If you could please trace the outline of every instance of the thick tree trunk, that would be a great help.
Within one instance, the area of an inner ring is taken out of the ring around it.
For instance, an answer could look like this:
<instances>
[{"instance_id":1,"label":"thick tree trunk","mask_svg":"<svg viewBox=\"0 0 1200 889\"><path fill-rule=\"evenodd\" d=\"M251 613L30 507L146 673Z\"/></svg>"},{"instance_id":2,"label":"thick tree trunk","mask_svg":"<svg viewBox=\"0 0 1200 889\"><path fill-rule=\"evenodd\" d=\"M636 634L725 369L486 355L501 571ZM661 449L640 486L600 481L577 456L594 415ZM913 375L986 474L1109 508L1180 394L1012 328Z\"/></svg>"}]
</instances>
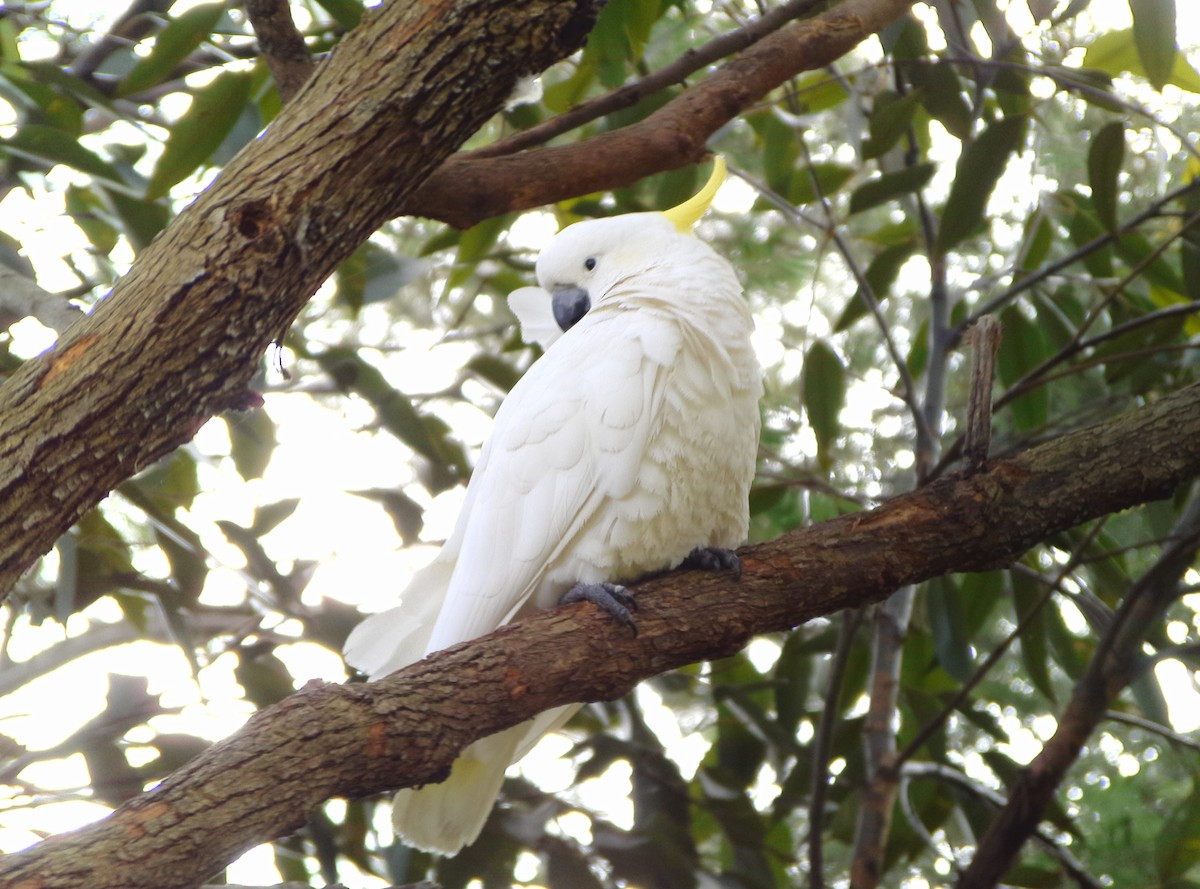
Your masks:
<instances>
[{"instance_id":1,"label":"thick tree trunk","mask_svg":"<svg viewBox=\"0 0 1200 889\"><path fill-rule=\"evenodd\" d=\"M73 326L51 352L26 363L0 391L0 595L88 509L126 478L185 441L215 412L256 403L247 386L269 342L280 339L297 313L334 268L388 218L392 209L502 106L519 75L539 71L578 48L592 24L598 0L432 0L421 3L392 2L370 13L266 131L227 166L221 176L152 243L91 316Z\"/></svg>"},{"instance_id":2,"label":"thick tree trunk","mask_svg":"<svg viewBox=\"0 0 1200 889\"><path fill-rule=\"evenodd\" d=\"M1200 474L1200 388L1200 383L1112 421L1062 437L968 476L946 478L871 511L823 523L743 551L745 570L739 582L718 574L679 573L634 587L640 598L637 638L589 605L557 609L444 651L372 685L315 684L253 717L242 731L214 747L150 791L96 824L0 860L0 885L37 889L119 889L191 887L253 845L287 834L302 825L313 808L332 796L357 796L439 780L459 750L474 740L565 702L618 698L643 679L678 666L734 653L756 634L789 629L809 619L885 598L896 587L950 572L1005 565L1034 542L1089 519L1169 494L1177 485Z\"/></svg>"}]
</instances>

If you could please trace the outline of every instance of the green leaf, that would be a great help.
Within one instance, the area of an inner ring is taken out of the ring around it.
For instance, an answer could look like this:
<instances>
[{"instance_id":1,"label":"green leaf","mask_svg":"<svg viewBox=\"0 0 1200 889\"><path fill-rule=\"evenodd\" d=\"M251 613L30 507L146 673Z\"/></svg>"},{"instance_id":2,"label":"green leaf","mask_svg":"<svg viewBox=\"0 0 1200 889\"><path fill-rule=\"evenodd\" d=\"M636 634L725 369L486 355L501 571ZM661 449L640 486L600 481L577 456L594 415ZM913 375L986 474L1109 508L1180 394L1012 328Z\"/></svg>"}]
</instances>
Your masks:
<instances>
[{"instance_id":1,"label":"green leaf","mask_svg":"<svg viewBox=\"0 0 1200 889\"><path fill-rule=\"evenodd\" d=\"M760 141L763 175L770 188L782 194L786 194L798 161L799 147L796 131L782 120L768 108L754 116L752 125Z\"/></svg>"},{"instance_id":2,"label":"green leaf","mask_svg":"<svg viewBox=\"0 0 1200 889\"><path fill-rule=\"evenodd\" d=\"M1133 18L1133 35L1139 58L1152 85L1159 90L1170 80L1178 53L1175 0L1128 0Z\"/></svg>"},{"instance_id":3,"label":"green leaf","mask_svg":"<svg viewBox=\"0 0 1200 889\"><path fill-rule=\"evenodd\" d=\"M447 279L444 293L448 293L453 288L462 286L474 275L480 261L487 257L501 234L511 225L512 216L504 215L486 220L461 233L458 239L458 251L454 265Z\"/></svg>"},{"instance_id":4,"label":"green leaf","mask_svg":"<svg viewBox=\"0 0 1200 889\"><path fill-rule=\"evenodd\" d=\"M914 86L918 88L918 99L931 117L940 122L952 135L963 141L969 140L972 130L974 117L963 93L963 85L953 65L947 62L940 62L933 65L916 65L906 69Z\"/></svg>"},{"instance_id":5,"label":"green leaf","mask_svg":"<svg viewBox=\"0 0 1200 889\"><path fill-rule=\"evenodd\" d=\"M541 104L548 110L556 114L563 113L573 106L582 102L596 78L596 63L585 54L569 78L546 86Z\"/></svg>"},{"instance_id":6,"label":"green leaf","mask_svg":"<svg viewBox=\"0 0 1200 889\"><path fill-rule=\"evenodd\" d=\"M8 63L0 65L0 96L20 110L20 117L24 122L47 125L76 137L82 133L83 113L83 104L68 91L45 82L41 76L41 69L36 74L20 65Z\"/></svg>"},{"instance_id":7,"label":"green leaf","mask_svg":"<svg viewBox=\"0 0 1200 889\"><path fill-rule=\"evenodd\" d=\"M18 40L19 28L14 25L12 18L2 18L0 22L0 60L12 62L20 61L20 50Z\"/></svg>"},{"instance_id":8,"label":"green leaf","mask_svg":"<svg viewBox=\"0 0 1200 889\"><path fill-rule=\"evenodd\" d=\"M125 233L133 244L139 250L149 244L153 239L166 225L170 218L170 210L165 206L150 200L137 199L111 189L101 189L101 194L111 202L113 210L125 227Z\"/></svg>"},{"instance_id":9,"label":"green leaf","mask_svg":"<svg viewBox=\"0 0 1200 889\"><path fill-rule=\"evenodd\" d=\"M775 707L780 728L792 736L806 710L806 704L809 698L813 660L810 652L805 649L806 638L798 634L789 634L785 640L779 657L776 662L773 675L774 681Z\"/></svg>"},{"instance_id":10,"label":"green leaf","mask_svg":"<svg viewBox=\"0 0 1200 889\"><path fill-rule=\"evenodd\" d=\"M936 243L936 252L942 256L975 231L982 221L988 200L1012 155L1023 143L1026 121L1024 117L1010 117L993 124L983 131L975 141L965 147L957 165L955 178L943 210Z\"/></svg>"},{"instance_id":11,"label":"green leaf","mask_svg":"<svg viewBox=\"0 0 1200 889\"><path fill-rule=\"evenodd\" d=\"M170 563L170 573L176 592L168 606L180 607L193 605L201 594L208 574L208 564L198 535L180 525L169 533L160 527L155 529L154 538Z\"/></svg>"},{"instance_id":12,"label":"green leaf","mask_svg":"<svg viewBox=\"0 0 1200 889\"><path fill-rule=\"evenodd\" d=\"M851 196L849 208L851 215L876 206L896 197L917 191L929 181L935 170L935 165L931 163L922 163L878 176L865 182L853 191Z\"/></svg>"},{"instance_id":13,"label":"green leaf","mask_svg":"<svg viewBox=\"0 0 1200 889\"><path fill-rule=\"evenodd\" d=\"M352 29L358 25L363 15L363 4L357 0L317 0L318 5L322 7L341 27L348 30Z\"/></svg>"},{"instance_id":14,"label":"green leaf","mask_svg":"<svg viewBox=\"0 0 1200 889\"><path fill-rule=\"evenodd\" d=\"M133 69L118 85L118 94L124 97L141 91L165 81L193 51L210 36L225 11L225 3L211 3L194 7L172 19L158 35L149 55L140 60Z\"/></svg>"},{"instance_id":15,"label":"green leaf","mask_svg":"<svg viewBox=\"0 0 1200 889\"><path fill-rule=\"evenodd\" d=\"M1115 243L1116 251L1132 267L1141 269L1145 279L1156 286L1180 295L1184 292L1185 286L1183 280L1174 266L1164 255L1156 252L1160 244L1136 230L1123 234Z\"/></svg>"},{"instance_id":16,"label":"green leaf","mask_svg":"<svg viewBox=\"0 0 1200 889\"><path fill-rule=\"evenodd\" d=\"M1057 702L1049 670L1050 663L1046 617L1047 606L1043 605L1025 628L1018 639L1019 652L1026 676L1038 690L1051 702ZM1043 589L1036 581L1019 571L1012 571L1009 576L1013 591L1013 601L1017 622L1029 614L1042 595Z\"/></svg>"},{"instance_id":17,"label":"green leaf","mask_svg":"<svg viewBox=\"0 0 1200 889\"><path fill-rule=\"evenodd\" d=\"M221 74L195 95L188 110L173 127L146 189L148 199L156 199L166 195L170 188L198 169L220 146L241 115L244 107L249 100L253 78L250 72L228 72Z\"/></svg>"},{"instance_id":18,"label":"green leaf","mask_svg":"<svg viewBox=\"0 0 1200 889\"><path fill-rule=\"evenodd\" d=\"M927 368L929 355L929 328L928 319L924 319L918 326L917 333L912 339L912 344L905 362L912 377L917 378L921 377Z\"/></svg>"},{"instance_id":19,"label":"green leaf","mask_svg":"<svg viewBox=\"0 0 1200 889\"><path fill-rule=\"evenodd\" d=\"M785 194L792 203L799 206L812 202L822 196L830 196L855 174L855 169L848 166L826 162L817 162L792 170L791 183ZM761 197L756 205L756 209L768 209L772 206Z\"/></svg>"},{"instance_id":20,"label":"green leaf","mask_svg":"<svg viewBox=\"0 0 1200 889\"><path fill-rule=\"evenodd\" d=\"M0 148L4 153L41 162L49 167L55 164L61 164L118 185L124 186L123 180L113 165L79 143L74 136L54 127L36 124L26 124L5 140Z\"/></svg>"},{"instance_id":21,"label":"green leaf","mask_svg":"<svg viewBox=\"0 0 1200 889\"><path fill-rule=\"evenodd\" d=\"M841 78L832 76L825 70L808 73L795 80L792 94L801 105L802 113L815 113L836 107L849 98L850 94Z\"/></svg>"},{"instance_id":22,"label":"green leaf","mask_svg":"<svg viewBox=\"0 0 1200 889\"><path fill-rule=\"evenodd\" d=\"M471 358L467 366L473 373L486 380L504 392L510 391L522 375L508 362L496 356L482 353Z\"/></svg>"},{"instance_id":23,"label":"green leaf","mask_svg":"<svg viewBox=\"0 0 1200 889\"><path fill-rule=\"evenodd\" d=\"M1072 208L1068 223L1068 233L1073 245L1079 248L1089 248L1083 257L1083 263L1089 274L1097 278L1108 278L1114 275L1113 248L1111 243L1103 244L1098 248L1088 247L1093 241L1105 234L1104 230L1098 221L1091 198L1074 191L1061 195Z\"/></svg>"},{"instance_id":24,"label":"green leaf","mask_svg":"<svg viewBox=\"0 0 1200 889\"><path fill-rule=\"evenodd\" d=\"M1124 125L1121 121L1113 121L1101 128L1094 137L1088 155L1088 171L1094 207L1101 221L1110 232L1117 229L1118 177L1124 157L1125 144Z\"/></svg>"},{"instance_id":25,"label":"green leaf","mask_svg":"<svg viewBox=\"0 0 1200 889\"><path fill-rule=\"evenodd\" d=\"M246 481L262 477L277 443L275 425L265 409L260 408L255 410L226 412L222 417L226 424L231 443L231 456L239 475Z\"/></svg>"},{"instance_id":26,"label":"green leaf","mask_svg":"<svg viewBox=\"0 0 1200 889\"><path fill-rule=\"evenodd\" d=\"M68 185L64 202L66 211L85 234L93 247L102 255L108 255L118 244L120 233L109 216L104 202L91 190L74 185Z\"/></svg>"},{"instance_id":27,"label":"green leaf","mask_svg":"<svg viewBox=\"0 0 1200 889\"><path fill-rule=\"evenodd\" d=\"M390 488L376 488L348 492L357 496L380 503L392 521L397 532L406 546L416 543L423 527L424 511L421 505L398 489Z\"/></svg>"},{"instance_id":28,"label":"green leaf","mask_svg":"<svg viewBox=\"0 0 1200 889\"><path fill-rule=\"evenodd\" d=\"M138 476L137 485L143 494L161 511L170 515L181 508L190 508L199 490L196 461L192 455L182 449L161 460Z\"/></svg>"},{"instance_id":29,"label":"green leaf","mask_svg":"<svg viewBox=\"0 0 1200 889\"><path fill-rule=\"evenodd\" d=\"M640 58L652 25L662 15L663 5L657 0L611 0L603 8L588 36L583 57L595 65L602 85L612 89L622 85L635 60Z\"/></svg>"},{"instance_id":30,"label":"green leaf","mask_svg":"<svg viewBox=\"0 0 1200 889\"><path fill-rule=\"evenodd\" d=\"M837 354L824 340L816 340L810 348L805 358L802 375L802 395L805 409L817 443L818 461L823 470L828 471L832 464L831 448L840 433L839 415L845 399L845 368Z\"/></svg>"},{"instance_id":31,"label":"green leaf","mask_svg":"<svg viewBox=\"0 0 1200 889\"><path fill-rule=\"evenodd\" d=\"M348 307L355 316L364 305L388 300L395 296L401 288L423 275L429 267L429 263L423 259L400 255L368 240L340 265L336 271L337 299Z\"/></svg>"},{"instance_id":32,"label":"green leaf","mask_svg":"<svg viewBox=\"0 0 1200 889\"><path fill-rule=\"evenodd\" d=\"M861 152L864 159L876 158L885 153L902 138L912 124L913 117L918 107L918 100L916 94L912 93L902 96L892 92L882 92L877 98L868 122L868 138L864 141Z\"/></svg>"},{"instance_id":33,"label":"green leaf","mask_svg":"<svg viewBox=\"0 0 1200 889\"><path fill-rule=\"evenodd\" d=\"M287 498L277 502L257 507L255 511L252 525L248 530L254 536L260 538L271 532L294 513L300 503L300 498Z\"/></svg>"},{"instance_id":34,"label":"green leaf","mask_svg":"<svg viewBox=\"0 0 1200 889\"><path fill-rule=\"evenodd\" d=\"M1152 79L1144 64L1132 29L1104 32L1091 42L1083 58L1082 67L1096 69L1114 77L1127 73ZM1168 76L1165 82L1194 93L1200 93L1200 75L1188 62L1184 54L1176 53Z\"/></svg>"},{"instance_id":35,"label":"green leaf","mask_svg":"<svg viewBox=\"0 0 1200 889\"><path fill-rule=\"evenodd\" d=\"M949 674L959 681L965 681L970 677L972 661L967 628L961 600L961 594L953 580L947 577L940 577L929 581L926 596L926 603L930 628L934 643L938 664Z\"/></svg>"},{"instance_id":36,"label":"green leaf","mask_svg":"<svg viewBox=\"0 0 1200 889\"><path fill-rule=\"evenodd\" d=\"M1060 868L1022 863L1018 863L1005 872L1000 880L1004 886L1019 887L1019 889L1057 889L1063 885Z\"/></svg>"},{"instance_id":37,"label":"green leaf","mask_svg":"<svg viewBox=\"0 0 1200 889\"><path fill-rule=\"evenodd\" d=\"M72 530L60 538L57 544L60 562L58 581L55 590L55 619L64 624L70 615L86 607L99 597L114 591L120 577L135 574L129 545L100 509L92 509L82 517Z\"/></svg>"},{"instance_id":38,"label":"green leaf","mask_svg":"<svg viewBox=\"0 0 1200 889\"><path fill-rule=\"evenodd\" d=\"M997 363L1001 379L1007 387L1012 385L1047 356L1046 342L1040 328L1016 306L1010 306L1001 313L1003 332ZM1031 430L1043 427L1048 420L1048 394L1045 386L1039 386L1013 400L1009 406L1018 429Z\"/></svg>"},{"instance_id":39,"label":"green leaf","mask_svg":"<svg viewBox=\"0 0 1200 889\"><path fill-rule=\"evenodd\" d=\"M362 359L352 348L334 347L316 356L319 364L343 390L357 394L371 404L385 428L417 453L431 461L441 471L429 483L439 491L453 484L456 478L466 473L461 454L450 445L447 430L433 417L423 417L406 395L392 387L379 370Z\"/></svg>"},{"instance_id":40,"label":"green leaf","mask_svg":"<svg viewBox=\"0 0 1200 889\"><path fill-rule=\"evenodd\" d=\"M881 303L886 299L901 267L912 255L915 249L915 244L911 239L888 246L872 259L864 274L874 296ZM848 302L834 328L835 332L844 331L869 312L868 307L860 288Z\"/></svg>"},{"instance_id":41,"label":"green leaf","mask_svg":"<svg viewBox=\"0 0 1200 889\"><path fill-rule=\"evenodd\" d=\"M1050 221L1043 206L1039 207L1027 220L1018 255L1019 259L1017 267L1020 271L1028 273L1036 271L1046 259L1055 236L1055 228Z\"/></svg>"}]
</instances>

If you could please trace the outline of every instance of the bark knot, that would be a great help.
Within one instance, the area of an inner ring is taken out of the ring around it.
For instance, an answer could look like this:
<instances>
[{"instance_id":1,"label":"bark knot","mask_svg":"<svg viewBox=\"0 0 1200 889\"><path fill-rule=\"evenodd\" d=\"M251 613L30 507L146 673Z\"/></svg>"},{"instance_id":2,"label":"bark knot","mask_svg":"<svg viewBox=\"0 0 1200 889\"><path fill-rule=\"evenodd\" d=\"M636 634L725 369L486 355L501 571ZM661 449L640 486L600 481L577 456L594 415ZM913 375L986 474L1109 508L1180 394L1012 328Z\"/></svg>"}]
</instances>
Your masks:
<instances>
[{"instance_id":1,"label":"bark knot","mask_svg":"<svg viewBox=\"0 0 1200 889\"><path fill-rule=\"evenodd\" d=\"M267 199L260 199L250 201L233 210L232 221L235 229L244 237L250 241L258 240L264 233L274 226L274 214Z\"/></svg>"}]
</instances>

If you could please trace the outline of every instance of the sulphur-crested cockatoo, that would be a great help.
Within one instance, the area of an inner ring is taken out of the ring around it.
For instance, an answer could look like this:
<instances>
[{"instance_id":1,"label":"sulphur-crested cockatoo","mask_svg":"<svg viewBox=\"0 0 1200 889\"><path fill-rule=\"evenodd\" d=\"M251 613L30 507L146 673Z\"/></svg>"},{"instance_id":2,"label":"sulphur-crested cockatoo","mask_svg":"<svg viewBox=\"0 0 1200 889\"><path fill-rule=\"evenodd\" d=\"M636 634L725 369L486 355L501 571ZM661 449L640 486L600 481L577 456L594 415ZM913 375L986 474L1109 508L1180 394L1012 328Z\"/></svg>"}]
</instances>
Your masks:
<instances>
[{"instance_id":1,"label":"sulphur-crested cockatoo","mask_svg":"<svg viewBox=\"0 0 1200 889\"><path fill-rule=\"evenodd\" d=\"M509 297L527 340L539 340L545 351L504 400L474 472L454 531L432 563L416 575L396 608L369 618L354 630L344 647L347 661L376 679L437 650L486 633L533 610L552 607L565 597L592 599L628 622L631 600L617 582L686 563L702 567L737 567L729 549L744 541L748 524L748 493L756 464L761 376L751 345L752 320L733 268L691 232L724 178L722 159L702 193L671 211L638 213L575 223L556 235L537 259L538 287L521 288ZM450 855L477 838L499 791L506 768L578 708L570 705L470 744L443 783L397 793L392 815L398 835L419 848Z\"/></svg>"}]
</instances>

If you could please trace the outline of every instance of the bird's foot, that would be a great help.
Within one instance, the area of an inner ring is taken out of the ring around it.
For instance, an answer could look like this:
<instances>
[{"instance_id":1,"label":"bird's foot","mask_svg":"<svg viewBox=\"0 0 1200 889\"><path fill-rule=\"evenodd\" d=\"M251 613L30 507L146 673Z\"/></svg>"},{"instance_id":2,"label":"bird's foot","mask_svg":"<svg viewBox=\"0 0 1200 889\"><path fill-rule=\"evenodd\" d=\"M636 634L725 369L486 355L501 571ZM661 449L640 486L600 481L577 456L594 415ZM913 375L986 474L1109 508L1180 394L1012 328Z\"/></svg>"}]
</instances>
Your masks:
<instances>
[{"instance_id":1,"label":"bird's foot","mask_svg":"<svg viewBox=\"0 0 1200 889\"><path fill-rule=\"evenodd\" d=\"M626 588L618 584L610 583L580 583L569 590L560 598L560 605L583 601L592 602L619 622L630 629L635 637L637 634L637 627L631 612L638 610L636 601Z\"/></svg>"},{"instance_id":2,"label":"bird's foot","mask_svg":"<svg viewBox=\"0 0 1200 889\"><path fill-rule=\"evenodd\" d=\"M714 571L731 571L736 579L740 578L742 571L742 563L740 558L733 550L719 547L697 547L680 564L680 568Z\"/></svg>"}]
</instances>

